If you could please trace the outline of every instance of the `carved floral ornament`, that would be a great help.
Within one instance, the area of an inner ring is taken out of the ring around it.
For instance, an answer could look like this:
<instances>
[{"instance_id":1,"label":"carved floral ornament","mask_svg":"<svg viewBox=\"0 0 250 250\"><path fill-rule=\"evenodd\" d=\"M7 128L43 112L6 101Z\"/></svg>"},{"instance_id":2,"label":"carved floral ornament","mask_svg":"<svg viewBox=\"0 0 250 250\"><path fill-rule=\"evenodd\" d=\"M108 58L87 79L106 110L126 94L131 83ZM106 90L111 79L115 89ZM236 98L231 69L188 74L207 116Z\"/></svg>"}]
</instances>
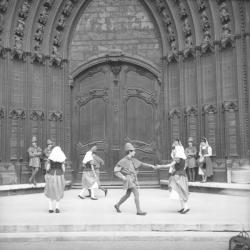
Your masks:
<instances>
[{"instance_id":1,"label":"carved floral ornament","mask_svg":"<svg viewBox=\"0 0 250 250\"><path fill-rule=\"evenodd\" d=\"M16 120L20 119L24 119L26 118L25 111L22 109L13 109L11 110L10 110L9 114L9 118L12 119Z\"/></svg>"},{"instance_id":2,"label":"carved floral ornament","mask_svg":"<svg viewBox=\"0 0 250 250\"><path fill-rule=\"evenodd\" d=\"M82 96L77 96L75 102L76 100L76 104L78 104L80 106L86 105L87 103L93 99L97 98L101 98L106 102L108 102L108 89L104 88L106 89L94 89L89 91L88 95Z\"/></svg>"},{"instance_id":3,"label":"carved floral ornament","mask_svg":"<svg viewBox=\"0 0 250 250\"><path fill-rule=\"evenodd\" d=\"M222 105L223 111L226 112L234 112L238 111L238 103L235 101L225 101Z\"/></svg>"},{"instance_id":4,"label":"carved floral ornament","mask_svg":"<svg viewBox=\"0 0 250 250\"><path fill-rule=\"evenodd\" d=\"M179 119L181 117L181 113L180 109L176 108L172 109L169 113L169 119L174 119L175 118Z\"/></svg>"},{"instance_id":5,"label":"carved floral ornament","mask_svg":"<svg viewBox=\"0 0 250 250\"><path fill-rule=\"evenodd\" d=\"M35 110L31 111L30 115L30 119L36 121L40 120L44 120L45 116L43 111L39 110Z\"/></svg>"},{"instance_id":6,"label":"carved floral ornament","mask_svg":"<svg viewBox=\"0 0 250 250\"><path fill-rule=\"evenodd\" d=\"M60 111L50 111L49 114L49 121L53 121L57 122L58 121L62 121L63 117L63 113Z\"/></svg>"},{"instance_id":7,"label":"carved floral ornament","mask_svg":"<svg viewBox=\"0 0 250 250\"><path fill-rule=\"evenodd\" d=\"M198 115L197 110L198 109L194 106L190 106L186 107L186 108L184 112L185 116L197 116Z\"/></svg>"},{"instance_id":8,"label":"carved floral ornament","mask_svg":"<svg viewBox=\"0 0 250 250\"><path fill-rule=\"evenodd\" d=\"M217 112L217 108L215 104L204 104L202 108L203 114L216 114Z\"/></svg>"}]
</instances>

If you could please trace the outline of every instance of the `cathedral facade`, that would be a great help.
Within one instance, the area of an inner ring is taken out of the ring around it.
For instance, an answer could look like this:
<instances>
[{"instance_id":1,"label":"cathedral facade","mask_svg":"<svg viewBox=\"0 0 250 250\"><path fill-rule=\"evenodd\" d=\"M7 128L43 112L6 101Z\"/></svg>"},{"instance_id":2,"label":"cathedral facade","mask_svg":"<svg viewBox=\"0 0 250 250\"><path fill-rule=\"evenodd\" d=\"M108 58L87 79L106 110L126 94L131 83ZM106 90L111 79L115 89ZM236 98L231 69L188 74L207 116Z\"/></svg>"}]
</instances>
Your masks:
<instances>
[{"instance_id":1,"label":"cathedral facade","mask_svg":"<svg viewBox=\"0 0 250 250\"><path fill-rule=\"evenodd\" d=\"M198 149L201 137L206 137L212 148L215 173L215 180L226 181L226 170L229 161L239 165L241 160L250 156L250 1L244 0L0 0L0 154L1 172L7 171L16 173L16 183L25 183L29 174L27 150L31 143L32 136L36 136L40 147L45 148L47 139L52 138L62 147L68 158L73 172L73 179L76 183L80 179L82 155L95 143L98 147L99 153L106 163L102 173L102 180L114 181L113 170L115 164L122 156L125 142L131 142L135 145L139 159L154 164L170 159L172 141L178 137L185 146L189 137L193 137ZM154 171L144 170L139 177L147 182L155 180L160 176ZM1 185L9 181L1 179Z\"/></svg>"}]
</instances>

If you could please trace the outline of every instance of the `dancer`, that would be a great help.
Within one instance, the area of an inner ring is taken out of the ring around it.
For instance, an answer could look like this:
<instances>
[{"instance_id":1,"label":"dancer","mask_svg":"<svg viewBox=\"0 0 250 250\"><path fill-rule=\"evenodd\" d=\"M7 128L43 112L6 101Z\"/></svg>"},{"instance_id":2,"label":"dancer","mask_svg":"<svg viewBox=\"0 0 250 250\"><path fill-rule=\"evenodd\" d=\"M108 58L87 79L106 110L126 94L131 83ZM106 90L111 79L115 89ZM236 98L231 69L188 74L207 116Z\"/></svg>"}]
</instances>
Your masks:
<instances>
[{"instance_id":1,"label":"dancer","mask_svg":"<svg viewBox=\"0 0 250 250\"><path fill-rule=\"evenodd\" d=\"M181 209L178 212L182 214L185 214L190 211L188 204L189 193L188 188L188 180L186 175L185 166L185 162L186 156L184 150L184 148L178 144L177 146L175 142L174 145L173 152L172 152L174 159L170 164L164 165L157 165L155 169L166 168L172 169L170 174L169 183L170 199L175 199L179 200L181 205Z\"/></svg>"},{"instance_id":2,"label":"dancer","mask_svg":"<svg viewBox=\"0 0 250 250\"><path fill-rule=\"evenodd\" d=\"M95 190L99 189L98 188L97 177L94 167L94 160L93 153L96 152L97 148L97 146L94 146L86 153L82 162L83 164L82 183L82 189L78 196L79 198L84 199L84 193L88 190L90 190L90 198L93 200L97 200L97 198L95 196Z\"/></svg>"},{"instance_id":3,"label":"dancer","mask_svg":"<svg viewBox=\"0 0 250 250\"><path fill-rule=\"evenodd\" d=\"M137 215L146 215L147 213L142 211L140 207L138 184L137 176L138 170L140 166L155 168L155 166L150 164L144 163L134 158L135 154L135 150L134 146L130 143L126 143L125 148L126 156L117 163L114 169L114 171L115 175L123 181L123 188L126 189L126 194L122 197L118 203L114 205L115 208L118 213L121 213L120 207L130 196L132 192L134 195L136 208L137 210Z\"/></svg>"},{"instance_id":4,"label":"dancer","mask_svg":"<svg viewBox=\"0 0 250 250\"><path fill-rule=\"evenodd\" d=\"M48 158L48 163L47 161L46 168L47 172L45 176L45 188L44 192L46 196L49 200L49 213L53 213L54 211L53 206L53 202L55 202L55 212L58 213L60 212L59 203L61 199L62 199L64 195L65 181L64 177L65 167L65 163L66 157L64 153L59 146L54 146Z\"/></svg>"},{"instance_id":5,"label":"dancer","mask_svg":"<svg viewBox=\"0 0 250 250\"><path fill-rule=\"evenodd\" d=\"M211 177L213 174L213 166L212 162L210 158L212 155L212 149L208 143L207 139L202 137L199 150L199 160L198 158L199 166L199 173L202 177L202 181L203 183L207 181L207 177Z\"/></svg>"},{"instance_id":6,"label":"dancer","mask_svg":"<svg viewBox=\"0 0 250 250\"><path fill-rule=\"evenodd\" d=\"M185 153L187 157L186 161L186 165L188 173L188 177L189 181L193 182L195 181L196 169L196 161L195 157L197 153L197 150L195 146L193 146L193 139L191 136L188 140L188 146L185 150Z\"/></svg>"},{"instance_id":7,"label":"dancer","mask_svg":"<svg viewBox=\"0 0 250 250\"><path fill-rule=\"evenodd\" d=\"M29 183L34 183L32 184L36 185L36 181L35 178L38 172L40 167L41 167L41 163L40 158L42 154L42 150L37 144L37 139L34 135L32 138L32 146L28 148L29 160L29 166L32 167L32 174L30 178L29 179Z\"/></svg>"}]
</instances>

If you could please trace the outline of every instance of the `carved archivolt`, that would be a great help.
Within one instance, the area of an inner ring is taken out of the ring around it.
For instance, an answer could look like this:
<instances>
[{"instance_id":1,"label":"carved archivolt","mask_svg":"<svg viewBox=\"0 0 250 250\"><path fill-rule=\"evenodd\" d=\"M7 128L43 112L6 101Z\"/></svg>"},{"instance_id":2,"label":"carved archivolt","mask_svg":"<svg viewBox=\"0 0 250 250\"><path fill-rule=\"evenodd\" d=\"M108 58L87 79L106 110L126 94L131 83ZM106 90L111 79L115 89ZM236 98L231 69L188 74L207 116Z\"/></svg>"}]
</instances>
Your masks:
<instances>
[{"instance_id":1,"label":"carved archivolt","mask_svg":"<svg viewBox=\"0 0 250 250\"><path fill-rule=\"evenodd\" d=\"M108 102L108 89L104 88L106 89L94 89L89 91L88 95L82 96L77 96L76 99L76 103L80 106L86 105L88 102L92 100L97 98L101 98L106 102Z\"/></svg>"}]
</instances>

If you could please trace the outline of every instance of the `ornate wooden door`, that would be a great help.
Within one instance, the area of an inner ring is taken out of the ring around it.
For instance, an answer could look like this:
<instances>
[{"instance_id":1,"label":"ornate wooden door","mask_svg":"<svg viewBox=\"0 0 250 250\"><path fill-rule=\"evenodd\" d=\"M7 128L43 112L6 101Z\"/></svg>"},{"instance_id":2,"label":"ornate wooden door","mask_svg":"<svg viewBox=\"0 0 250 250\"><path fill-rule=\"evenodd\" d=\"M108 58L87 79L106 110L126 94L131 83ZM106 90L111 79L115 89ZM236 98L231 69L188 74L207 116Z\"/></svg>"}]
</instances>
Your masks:
<instances>
[{"instance_id":1,"label":"ornate wooden door","mask_svg":"<svg viewBox=\"0 0 250 250\"><path fill-rule=\"evenodd\" d=\"M159 102L160 88L159 83L154 75L145 69L127 64L111 64L99 65L84 72L75 79L74 87L72 93L72 147L73 163L75 170L78 174L77 180L80 181L81 171L80 165L83 156L90 147L95 144L98 146L98 155L104 159L105 165L101 172L101 179L114 182L118 181L113 175L113 170L116 162L124 156L124 144L129 141L133 143L136 148L137 158L148 163L155 163L158 156L160 119L159 116ZM139 179L149 182L157 182L157 177L155 171L148 169L141 169Z\"/></svg>"}]
</instances>

